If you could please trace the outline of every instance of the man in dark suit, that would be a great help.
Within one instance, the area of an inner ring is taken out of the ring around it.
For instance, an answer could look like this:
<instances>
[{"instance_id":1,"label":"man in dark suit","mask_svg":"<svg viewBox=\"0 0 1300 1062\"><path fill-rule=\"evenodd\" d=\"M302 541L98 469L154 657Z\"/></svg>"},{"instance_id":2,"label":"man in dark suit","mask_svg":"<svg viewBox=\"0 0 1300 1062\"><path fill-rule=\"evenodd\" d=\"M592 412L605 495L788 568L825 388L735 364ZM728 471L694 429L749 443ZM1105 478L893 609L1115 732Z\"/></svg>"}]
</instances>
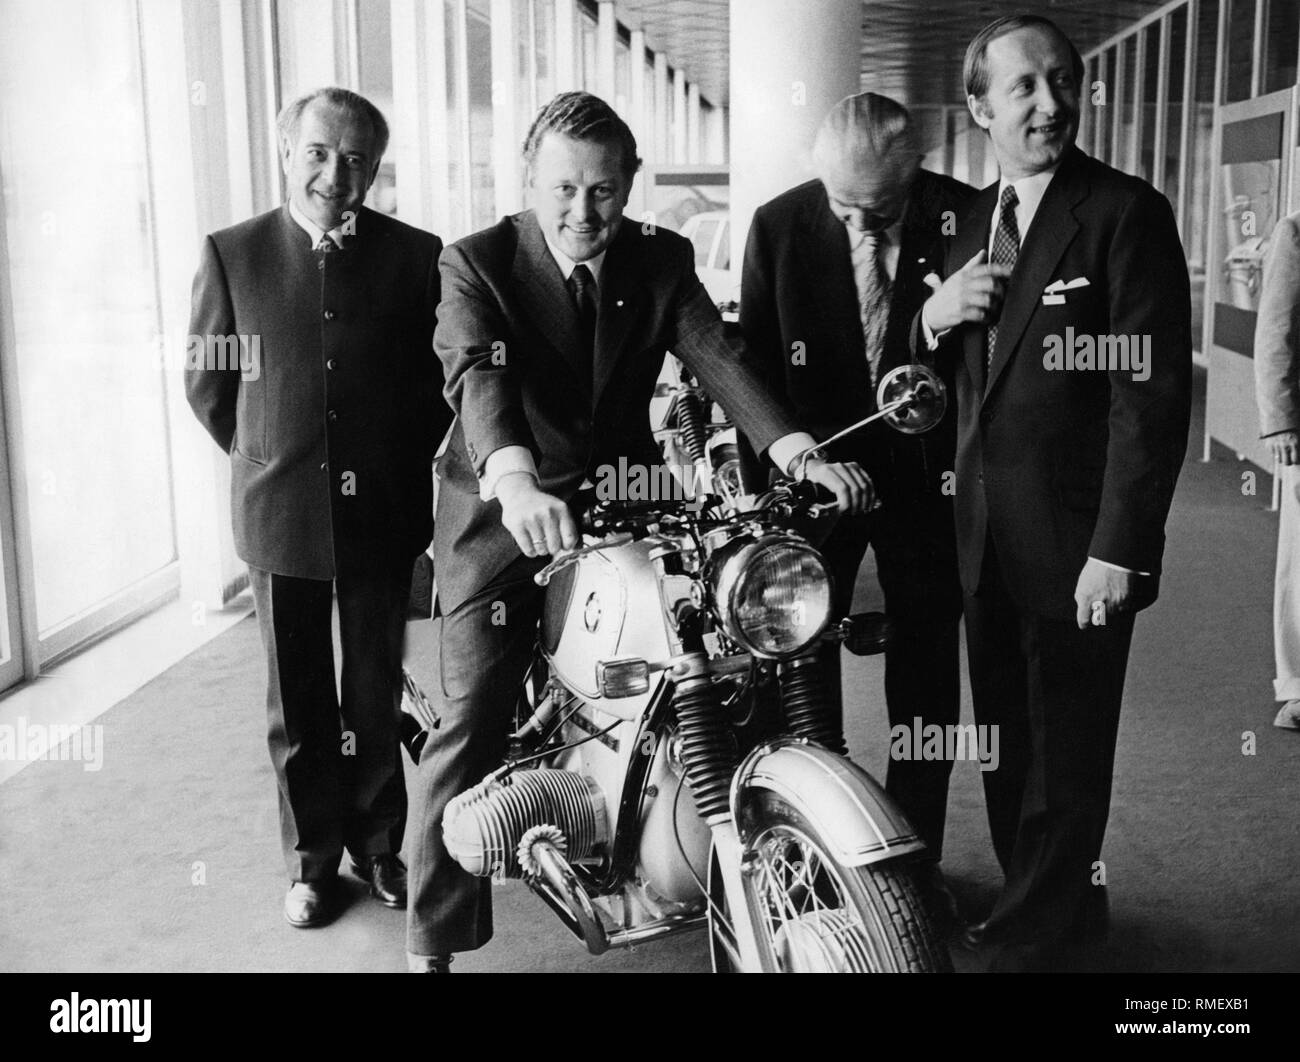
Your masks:
<instances>
[{"instance_id":1,"label":"man in dark suit","mask_svg":"<svg viewBox=\"0 0 1300 1062\"><path fill-rule=\"evenodd\" d=\"M919 145L907 110L887 97L865 92L842 100L826 117L813 146L817 177L759 207L749 232L741 287L740 318L748 358L798 422L808 425L818 438L827 438L875 411L877 386L885 373L911 360L908 338L911 322L930 290L922 279L940 263L945 239L974 189L951 178L921 170ZM857 461L871 478L880 506L872 513L841 519L821 548L831 567L839 616L850 613L858 570L870 542L895 635L886 653L885 691L891 728L957 724L960 695L958 632L961 604L953 529L951 476L955 449L956 408L950 408L939 426L926 435L908 437L880 422L834 445L837 456ZM948 928L958 922L956 904L937 867L941 856L951 760L892 760L885 783L930 849L921 884L933 913ZM831 695L841 701L840 646L830 644L823 652ZM951 361L940 367L951 387Z\"/></svg>"},{"instance_id":2,"label":"man in dark suit","mask_svg":"<svg viewBox=\"0 0 1300 1062\"><path fill-rule=\"evenodd\" d=\"M1105 927L1105 876L1100 854L1108 814L1115 743L1134 614L1156 600L1166 519L1186 445L1190 413L1190 302L1187 270L1171 207L1151 186L1088 157L1075 147L1083 66L1077 50L1052 22L1037 16L1011 16L987 26L968 47L964 72L970 112L990 136L1002 178L977 196L946 253L943 282L921 310L920 331L954 345L958 358L957 534L975 718L1000 730L1000 769L983 774L992 839L1007 880L990 917L967 936L995 970L1059 965L1077 943Z\"/></svg>"},{"instance_id":3,"label":"man in dark suit","mask_svg":"<svg viewBox=\"0 0 1300 1062\"><path fill-rule=\"evenodd\" d=\"M412 564L432 537L431 459L451 420L431 344L439 293L439 239L363 207L389 136L385 120L368 100L342 89L324 89L294 101L279 115L279 130L290 199L283 207L207 237L194 283L190 331L198 354L186 368L187 395L200 421L231 459L233 515L236 551L247 563L268 663L268 742L278 784L282 845L291 882L284 914L295 927L322 925L339 910L337 871L344 846L375 897L390 907L405 906L405 873L398 858L407 808L397 735L402 643ZM330 619L337 592L343 662L341 698L336 689ZM243 360L219 356L227 349L257 354Z\"/></svg>"},{"instance_id":4,"label":"man in dark suit","mask_svg":"<svg viewBox=\"0 0 1300 1062\"><path fill-rule=\"evenodd\" d=\"M446 394L458 418L438 468L440 483L434 548L441 622L440 726L422 750L412 841L407 958L416 972L445 972L453 953L481 947L493 933L488 882L465 873L448 854L440 832L445 805L500 763L516 698L530 659L544 594L531 580L550 555L579 541L567 502L586 479L621 461L653 468L662 460L649 427L649 404L666 350L671 349L771 458L785 469L812 442L753 379L723 338L721 319L696 276L690 243L674 233L624 224L622 216L639 162L632 132L606 103L586 93L570 91L547 103L534 122L523 148L532 207L449 247L441 259L444 295L434 342L445 369ZM864 509L869 485L858 466L812 461L807 477L832 489L845 509Z\"/></svg>"}]
</instances>

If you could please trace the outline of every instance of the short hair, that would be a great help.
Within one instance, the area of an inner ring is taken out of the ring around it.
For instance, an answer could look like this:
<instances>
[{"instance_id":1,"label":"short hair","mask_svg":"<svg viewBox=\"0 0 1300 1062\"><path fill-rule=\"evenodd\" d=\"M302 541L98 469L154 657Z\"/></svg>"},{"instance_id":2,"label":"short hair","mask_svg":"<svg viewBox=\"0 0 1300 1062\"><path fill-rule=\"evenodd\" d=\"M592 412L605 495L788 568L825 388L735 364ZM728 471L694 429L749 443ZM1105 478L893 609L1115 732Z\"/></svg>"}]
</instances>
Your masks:
<instances>
[{"instance_id":1,"label":"short hair","mask_svg":"<svg viewBox=\"0 0 1300 1062\"><path fill-rule=\"evenodd\" d=\"M389 127L383 115L377 107L362 95L341 87L331 86L309 91L286 104L279 113L276 122L277 131L282 143L296 143L301 123L302 116L308 105L317 100L323 100L330 105L346 112L354 118L363 118L369 125L372 132L373 164L378 165L389 143Z\"/></svg>"},{"instance_id":2,"label":"short hair","mask_svg":"<svg viewBox=\"0 0 1300 1062\"><path fill-rule=\"evenodd\" d=\"M1014 14L999 18L985 26L971 41L966 51L963 66L963 79L967 96L979 99L987 94L989 77L987 58L987 47L993 40L1024 28L1041 28L1056 34L1069 48L1075 80L1082 90L1084 67L1082 58L1073 42L1054 22L1043 16L1032 14Z\"/></svg>"},{"instance_id":3,"label":"short hair","mask_svg":"<svg viewBox=\"0 0 1300 1062\"><path fill-rule=\"evenodd\" d=\"M917 133L908 110L891 98L871 92L864 92L841 99L826 116L818 130L813 149L814 162L821 170L839 165L857 171L899 152L900 162L908 156L921 157Z\"/></svg>"},{"instance_id":4,"label":"short hair","mask_svg":"<svg viewBox=\"0 0 1300 1062\"><path fill-rule=\"evenodd\" d=\"M617 145L621 151L623 173L630 182L643 162L638 156L635 137L627 124L608 103L594 95L581 91L569 91L557 95L544 106L533 121L523 144L523 157L527 173L531 174L541 142L547 133L555 133L577 139Z\"/></svg>"}]
</instances>

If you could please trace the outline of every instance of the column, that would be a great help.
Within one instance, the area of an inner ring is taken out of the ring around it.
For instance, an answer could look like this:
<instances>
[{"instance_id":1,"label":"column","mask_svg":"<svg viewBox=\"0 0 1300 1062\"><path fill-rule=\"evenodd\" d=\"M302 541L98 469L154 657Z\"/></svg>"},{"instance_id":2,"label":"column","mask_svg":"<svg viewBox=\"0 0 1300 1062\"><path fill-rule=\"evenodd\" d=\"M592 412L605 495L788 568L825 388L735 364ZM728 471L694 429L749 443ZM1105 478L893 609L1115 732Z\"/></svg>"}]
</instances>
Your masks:
<instances>
[{"instance_id":1,"label":"column","mask_svg":"<svg viewBox=\"0 0 1300 1062\"><path fill-rule=\"evenodd\" d=\"M730 70L732 261L740 263L752 214L760 204L811 176L810 146L818 126L834 102L860 90L863 4L855 0L730 0Z\"/></svg>"},{"instance_id":2,"label":"column","mask_svg":"<svg viewBox=\"0 0 1300 1062\"><path fill-rule=\"evenodd\" d=\"M687 94L685 72L679 67L674 70L672 81L672 163L681 165L687 162L687 111L686 102Z\"/></svg>"}]
</instances>

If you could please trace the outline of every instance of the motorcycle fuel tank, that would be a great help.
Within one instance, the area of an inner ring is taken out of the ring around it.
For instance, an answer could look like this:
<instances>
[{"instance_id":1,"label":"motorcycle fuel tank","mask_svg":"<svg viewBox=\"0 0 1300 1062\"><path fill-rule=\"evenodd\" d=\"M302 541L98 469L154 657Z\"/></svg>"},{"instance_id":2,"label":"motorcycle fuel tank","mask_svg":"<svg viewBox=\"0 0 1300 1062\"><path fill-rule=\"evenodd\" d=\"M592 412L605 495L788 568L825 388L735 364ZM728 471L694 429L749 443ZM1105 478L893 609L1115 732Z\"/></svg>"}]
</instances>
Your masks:
<instances>
[{"instance_id":1,"label":"motorcycle fuel tank","mask_svg":"<svg viewBox=\"0 0 1300 1062\"><path fill-rule=\"evenodd\" d=\"M572 691L602 710L624 719L638 718L651 694L607 699L598 685L597 663L622 658L638 658L650 662L662 661L671 655L657 575L649 558L650 542L631 542L587 555L548 584L542 629L542 645L553 675Z\"/></svg>"}]
</instances>

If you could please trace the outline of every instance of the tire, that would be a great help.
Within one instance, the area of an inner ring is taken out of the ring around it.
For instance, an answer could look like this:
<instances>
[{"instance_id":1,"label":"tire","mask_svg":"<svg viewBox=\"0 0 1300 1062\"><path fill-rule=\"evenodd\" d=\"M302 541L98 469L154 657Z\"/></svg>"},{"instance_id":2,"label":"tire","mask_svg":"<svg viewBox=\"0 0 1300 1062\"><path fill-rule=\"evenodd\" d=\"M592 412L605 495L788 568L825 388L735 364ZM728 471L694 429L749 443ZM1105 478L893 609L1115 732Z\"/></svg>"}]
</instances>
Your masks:
<instances>
[{"instance_id":1,"label":"tire","mask_svg":"<svg viewBox=\"0 0 1300 1062\"><path fill-rule=\"evenodd\" d=\"M790 805L768 790L754 790L742 806L747 808L743 857L757 861L749 898L753 923L773 968L781 972L952 972L947 948L933 930L906 863L891 860L860 867L846 867L835 860L819 831ZM734 969L720 933L715 908L711 908L711 947L716 972L729 972ZM710 875L715 904L726 909L716 873Z\"/></svg>"}]
</instances>

